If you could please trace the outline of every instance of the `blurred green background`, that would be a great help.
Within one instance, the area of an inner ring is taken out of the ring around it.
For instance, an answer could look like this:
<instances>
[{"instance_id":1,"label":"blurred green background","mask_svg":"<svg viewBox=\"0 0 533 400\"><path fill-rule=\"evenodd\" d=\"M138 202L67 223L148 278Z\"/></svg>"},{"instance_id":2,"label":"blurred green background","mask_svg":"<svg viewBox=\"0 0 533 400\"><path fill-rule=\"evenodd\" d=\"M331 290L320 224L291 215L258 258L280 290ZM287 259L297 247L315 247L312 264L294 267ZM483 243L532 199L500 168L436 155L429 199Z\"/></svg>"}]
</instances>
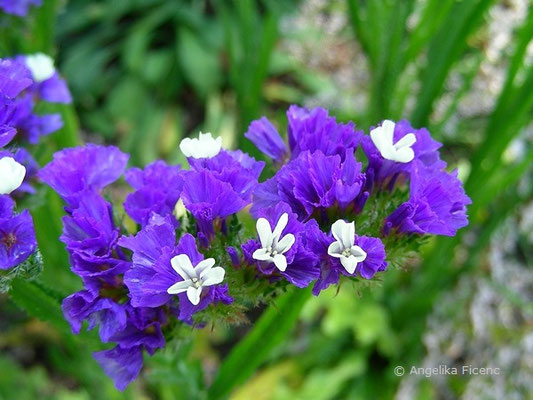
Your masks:
<instances>
[{"instance_id":1,"label":"blurred green background","mask_svg":"<svg viewBox=\"0 0 533 400\"><path fill-rule=\"evenodd\" d=\"M81 287L78 279L69 272L66 253L58 241L62 205L56 196L43 188L30 202L46 267L39 285L14 287L11 299L0 295L0 399L204 399L210 383L209 399L262 400L303 399L533 399L533 74L533 10L529 0L308 0L304 1L202 0L46 0L25 19L0 16L0 57L40 51L53 55L75 98L74 106L49 106L63 113L66 127L46 139L35 152L44 164L56 149L86 141L113 144L132 154L132 164L143 166L157 157L181 163L178 144L182 138L203 129L223 136L225 147L239 147L261 158L243 136L250 121L265 115L285 127L285 111L290 103L325 107L341 120L351 119L364 130L384 119L409 119L414 127L427 126L434 138L444 143L443 158L458 171L474 204L469 209L470 225L453 238L435 238L401 270L389 270L380 284L356 292L348 285L311 299L308 294L282 299L262 315L249 315L252 325L199 330L183 329L165 350L146 360L144 374L121 395L89 355L102 347L94 333L73 336L58 307L62 297ZM500 375L423 376L409 373L412 366L429 368L441 366L500 367ZM396 365L406 368L404 377L394 375Z\"/></svg>"}]
</instances>

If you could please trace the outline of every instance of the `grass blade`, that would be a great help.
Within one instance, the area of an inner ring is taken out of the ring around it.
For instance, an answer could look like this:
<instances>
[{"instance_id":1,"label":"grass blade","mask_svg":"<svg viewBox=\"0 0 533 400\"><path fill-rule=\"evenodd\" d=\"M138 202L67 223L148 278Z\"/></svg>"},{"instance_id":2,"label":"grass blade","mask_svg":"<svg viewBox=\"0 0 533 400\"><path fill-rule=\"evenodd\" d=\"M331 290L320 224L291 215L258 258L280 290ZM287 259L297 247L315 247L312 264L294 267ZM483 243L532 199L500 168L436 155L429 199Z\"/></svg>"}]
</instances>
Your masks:
<instances>
[{"instance_id":1,"label":"grass blade","mask_svg":"<svg viewBox=\"0 0 533 400\"><path fill-rule=\"evenodd\" d=\"M297 321L301 310L306 301L310 296L311 290L309 288L289 291L276 299L276 306L271 305L262 315L245 338L235 347L223 362L208 393L208 399L219 400L227 397L237 385L241 384L254 373L257 368L266 360L276 346L282 344L290 333Z\"/></svg>"}]
</instances>

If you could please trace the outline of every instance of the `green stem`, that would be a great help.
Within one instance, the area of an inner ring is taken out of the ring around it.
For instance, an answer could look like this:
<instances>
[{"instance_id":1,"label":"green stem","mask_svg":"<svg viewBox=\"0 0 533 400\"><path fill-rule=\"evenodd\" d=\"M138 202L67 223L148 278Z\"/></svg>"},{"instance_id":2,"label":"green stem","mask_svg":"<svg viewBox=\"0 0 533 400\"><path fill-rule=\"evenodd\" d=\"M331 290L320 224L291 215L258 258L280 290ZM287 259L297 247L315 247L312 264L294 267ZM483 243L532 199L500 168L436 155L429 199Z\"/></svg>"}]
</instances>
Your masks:
<instances>
[{"instance_id":1,"label":"green stem","mask_svg":"<svg viewBox=\"0 0 533 400\"><path fill-rule=\"evenodd\" d=\"M269 356L276 347L283 344L295 325L302 309L311 294L311 288L305 289L295 289L284 294L276 299L276 304L269 307L243 340L235 346L223 362L208 392L208 399L219 400L228 397L237 386L245 382Z\"/></svg>"}]
</instances>

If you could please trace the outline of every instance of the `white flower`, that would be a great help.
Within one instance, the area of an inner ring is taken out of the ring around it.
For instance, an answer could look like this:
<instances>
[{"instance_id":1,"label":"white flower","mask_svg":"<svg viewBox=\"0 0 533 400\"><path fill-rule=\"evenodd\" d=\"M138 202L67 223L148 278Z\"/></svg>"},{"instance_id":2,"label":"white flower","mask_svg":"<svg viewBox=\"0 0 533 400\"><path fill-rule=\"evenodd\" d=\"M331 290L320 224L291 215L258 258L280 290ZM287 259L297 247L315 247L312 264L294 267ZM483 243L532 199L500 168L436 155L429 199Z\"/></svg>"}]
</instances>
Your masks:
<instances>
[{"instance_id":1,"label":"white flower","mask_svg":"<svg viewBox=\"0 0 533 400\"><path fill-rule=\"evenodd\" d=\"M50 78L54 75L55 71L54 63L52 58L45 54L41 53L35 53L37 54L29 55L25 56L25 64L30 70L32 74L33 80L38 83L46 80Z\"/></svg>"},{"instance_id":2,"label":"white flower","mask_svg":"<svg viewBox=\"0 0 533 400\"><path fill-rule=\"evenodd\" d=\"M354 222L348 223L343 220L337 220L332 226L332 233L336 241L331 244L328 248L328 254L333 257L340 258L340 262L349 274L353 274L354 273L358 263L364 261L368 254L361 248L355 244L355 226Z\"/></svg>"},{"instance_id":3,"label":"white flower","mask_svg":"<svg viewBox=\"0 0 533 400\"><path fill-rule=\"evenodd\" d=\"M283 254L290 250L295 241L294 235L290 233L281 238L281 234L288 222L288 214L284 213L279 219L273 232L269 223L265 218L259 218L256 225L262 248L256 250L253 254L253 258L260 261L264 261L273 262L278 269L283 272L287 267L287 262L286 258Z\"/></svg>"},{"instance_id":4,"label":"white flower","mask_svg":"<svg viewBox=\"0 0 533 400\"><path fill-rule=\"evenodd\" d=\"M171 259L171 266L184 280L176 283L167 289L167 293L172 294L178 294L186 291L188 298L193 305L198 305L203 288L221 283L225 275L225 270L221 267L213 267L216 259L210 258L201 261L194 268L189 257L187 254L181 254Z\"/></svg>"},{"instance_id":5,"label":"white flower","mask_svg":"<svg viewBox=\"0 0 533 400\"><path fill-rule=\"evenodd\" d=\"M26 172L26 168L10 157L5 157L0 159L0 194L9 194L15 190L20 187L24 179Z\"/></svg>"},{"instance_id":6,"label":"white flower","mask_svg":"<svg viewBox=\"0 0 533 400\"><path fill-rule=\"evenodd\" d=\"M205 158L211 158L217 155L220 151L222 147L222 138L220 137L213 138L211 133L205 133L199 132L199 139L193 138L186 138L182 140L179 146L181 150L186 157L191 157L196 159Z\"/></svg>"},{"instance_id":7,"label":"white flower","mask_svg":"<svg viewBox=\"0 0 533 400\"><path fill-rule=\"evenodd\" d=\"M409 133L403 137L397 142L394 145L393 140L395 125L394 121L384 120L382 125L370 131L370 136L372 141L381 154L384 159L403 163L407 163L413 160L415 155L413 150L411 147L416 141L416 137L413 133Z\"/></svg>"}]
</instances>

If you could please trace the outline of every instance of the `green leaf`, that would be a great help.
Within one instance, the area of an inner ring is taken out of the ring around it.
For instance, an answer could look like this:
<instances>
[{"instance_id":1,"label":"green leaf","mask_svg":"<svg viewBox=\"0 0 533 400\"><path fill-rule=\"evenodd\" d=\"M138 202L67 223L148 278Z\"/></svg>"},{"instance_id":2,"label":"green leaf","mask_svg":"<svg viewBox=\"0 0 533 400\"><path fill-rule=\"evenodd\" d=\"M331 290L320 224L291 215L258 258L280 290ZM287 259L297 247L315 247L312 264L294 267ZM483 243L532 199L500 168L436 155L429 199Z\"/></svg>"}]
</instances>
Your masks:
<instances>
[{"instance_id":1,"label":"green leaf","mask_svg":"<svg viewBox=\"0 0 533 400\"><path fill-rule=\"evenodd\" d=\"M0 293L5 293L9 291L11 287L11 283L13 279L18 278L26 280L32 279L38 276L42 271L43 267L43 263L41 254L38 248L27 260L17 266L6 271L0 271Z\"/></svg>"},{"instance_id":2,"label":"green leaf","mask_svg":"<svg viewBox=\"0 0 533 400\"><path fill-rule=\"evenodd\" d=\"M219 86L221 79L221 70L218 61L217 53L203 43L196 34L187 29L180 29L178 37L178 51L179 61L188 80L199 94L204 97Z\"/></svg>"},{"instance_id":3,"label":"green leaf","mask_svg":"<svg viewBox=\"0 0 533 400\"><path fill-rule=\"evenodd\" d=\"M493 0L476 0L474 1L461 1L455 3L441 27L429 44L426 66L422 74L421 85L421 91L417 98L417 104L411 118L412 126L422 126L426 124L432 111L434 101L442 91L445 82L451 68L464 51L467 45L467 39L478 27L483 20L483 16Z\"/></svg>"},{"instance_id":4,"label":"green leaf","mask_svg":"<svg viewBox=\"0 0 533 400\"><path fill-rule=\"evenodd\" d=\"M11 288L9 292L10 297L16 305L26 311L29 315L50 323L56 328L64 333L71 333L70 326L64 318L59 302L49 294L44 291L40 286L33 282L18 278L12 281Z\"/></svg>"},{"instance_id":5,"label":"green leaf","mask_svg":"<svg viewBox=\"0 0 533 400\"><path fill-rule=\"evenodd\" d=\"M263 314L245 338L234 347L229 355L223 362L208 393L208 399L219 400L225 398L231 393L236 386L244 383L268 357L272 352L274 348L282 344L289 335L297 321L301 310L310 296L311 288L305 289L296 289L288 292L276 299L276 304L269 307Z\"/></svg>"}]
</instances>

